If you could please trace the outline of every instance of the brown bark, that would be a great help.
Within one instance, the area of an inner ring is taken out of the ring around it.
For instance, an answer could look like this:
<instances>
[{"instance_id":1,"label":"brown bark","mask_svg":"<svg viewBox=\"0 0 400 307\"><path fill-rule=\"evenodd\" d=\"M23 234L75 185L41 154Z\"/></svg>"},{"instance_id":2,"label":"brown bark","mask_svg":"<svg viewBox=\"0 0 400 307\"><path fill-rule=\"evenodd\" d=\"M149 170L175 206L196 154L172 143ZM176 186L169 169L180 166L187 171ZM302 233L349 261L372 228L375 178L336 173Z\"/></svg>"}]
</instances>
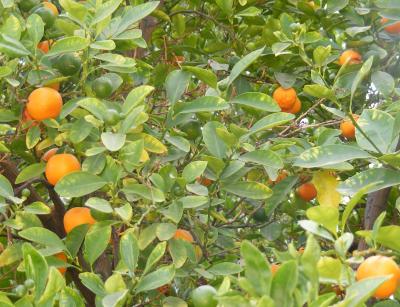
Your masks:
<instances>
[{"instance_id":1,"label":"brown bark","mask_svg":"<svg viewBox=\"0 0 400 307\"><path fill-rule=\"evenodd\" d=\"M158 23L157 18L156 18L152 16L149 16L145 18L140 22L140 29L142 30L142 34L143 38L149 46L151 41L151 38L152 34L156 27ZM137 48L134 54L136 58L142 58L146 56L147 49L139 48ZM163 5L165 0L160 0L160 3L158 7L159 8Z\"/></svg>"}]
</instances>

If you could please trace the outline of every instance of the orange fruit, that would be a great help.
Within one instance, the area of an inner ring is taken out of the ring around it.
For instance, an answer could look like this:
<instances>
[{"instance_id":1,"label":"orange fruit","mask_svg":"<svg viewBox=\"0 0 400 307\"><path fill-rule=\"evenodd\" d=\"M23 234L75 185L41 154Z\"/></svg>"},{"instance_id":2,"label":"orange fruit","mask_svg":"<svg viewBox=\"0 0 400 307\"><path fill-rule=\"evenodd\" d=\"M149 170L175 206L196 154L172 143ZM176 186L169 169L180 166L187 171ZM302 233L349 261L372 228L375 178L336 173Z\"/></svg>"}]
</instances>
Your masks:
<instances>
[{"instance_id":1,"label":"orange fruit","mask_svg":"<svg viewBox=\"0 0 400 307\"><path fill-rule=\"evenodd\" d=\"M345 119L347 120L343 120L340 125L341 134L348 139L354 139L355 137L356 128L350 119ZM352 115L356 122L357 121L359 117L358 115Z\"/></svg>"},{"instance_id":2,"label":"orange fruit","mask_svg":"<svg viewBox=\"0 0 400 307\"><path fill-rule=\"evenodd\" d=\"M280 171L276 179L275 180L275 181L270 180L269 179L268 184L274 184L278 183L286 178L287 178L288 174L289 173L285 170L281 170L283 171Z\"/></svg>"},{"instance_id":3,"label":"orange fruit","mask_svg":"<svg viewBox=\"0 0 400 307\"><path fill-rule=\"evenodd\" d=\"M58 149L59 148L52 148L47 151L42 155L41 159L46 162L53 156L57 153Z\"/></svg>"},{"instance_id":4,"label":"orange fruit","mask_svg":"<svg viewBox=\"0 0 400 307\"><path fill-rule=\"evenodd\" d=\"M177 229L175 235L174 234L174 239L180 239L186 241L190 243L193 243L194 241L194 239L190 232L186 230L182 229Z\"/></svg>"},{"instance_id":5,"label":"orange fruit","mask_svg":"<svg viewBox=\"0 0 400 307\"><path fill-rule=\"evenodd\" d=\"M288 88L286 89L282 87L279 87L274 91L273 96L274 99L283 110L288 110L292 108L296 102L297 98L297 96L296 91L292 88Z\"/></svg>"},{"instance_id":6,"label":"orange fruit","mask_svg":"<svg viewBox=\"0 0 400 307\"><path fill-rule=\"evenodd\" d=\"M206 186L206 187L210 186L213 182L212 180L204 177L198 177L197 180L197 182L201 184L202 185Z\"/></svg>"},{"instance_id":7,"label":"orange fruit","mask_svg":"<svg viewBox=\"0 0 400 307\"><path fill-rule=\"evenodd\" d=\"M161 294L164 295L168 294L168 291L169 293L171 287L169 286L171 285L166 284L168 285L164 285L158 288L157 287L157 291Z\"/></svg>"},{"instance_id":8,"label":"orange fruit","mask_svg":"<svg viewBox=\"0 0 400 307\"><path fill-rule=\"evenodd\" d=\"M296 113L300 112L302 106L301 102L297 97L296 101L293 106L289 109L282 109L283 112L285 112L293 114L298 114Z\"/></svg>"},{"instance_id":9,"label":"orange fruit","mask_svg":"<svg viewBox=\"0 0 400 307\"><path fill-rule=\"evenodd\" d=\"M300 198L306 201L310 201L314 199L317 195L317 191L313 183L308 182L310 183L305 183L299 186L297 190L297 194L298 194Z\"/></svg>"},{"instance_id":10,"label":"orange fruit","mask_svg":"<svg viewBox=\"0 0 400 307\"><path fill-rule=\"evenodd\" d=\"M52 118L57 118L60 113L62 108L63 102L62 98L59 92L51 88L47 87L43 87L35 90L29 95L28 100L26 107L29 114L33 119L38 120L42 120Z\"/></svg>"},{"instance_id":11,"label":"orange fruit","mask_svg":"<svg viewBox=\"0 0 400 307\"><path fill-rule=\"evenodd\" d=\"M273 276L274 275L275 275L277 271L280 267L280 265L273 263L274 264L271 264L270 268Z\"/></svg>"},{"instance_id":12,"label":"orange fruit","mask_svg":"<svg viewBox=\"0 0 400 307\"><path fill-rule=\"evenodd\" d=\"M54 14L54 15L58 16L59 14L57 7L52 3L50 2L45 1L47 2L43 2L43 6L44 6L51 10Z\"/></svg>"},{"instance_id":13,"label":"orange fruit","mask_svg":"<svg viewBox=\"0 0 400 307\"><path fill-rule=\"evenodd\" d=\"M392 34L399 34L400 32L400 21L399 21L385 27L385 31L386 31ZM383 25L391 21L387 18L383 18L382 17L381 22Z\"/></svg>"},{"instance_id":14,"label":"orange fruit","mask_svg":"<svg viewBox=\"0 0 400 307\"><path fill-rule=\"evenodd\" d=\"M78 160L74 155L70 154L54 154L47 162L45 172L46 177L49 183L53 185L56 185L58 181L66 175L70 173L75 171L79 171L81 168L80 164Z\"/></svg>"},{"instance_id":15,"label":"orange fruit","mask_svg":"<svg viewBox=\"0 0 400 307\"><path fill-rule=\"evenodd\" d=\"M66 253L61 252L60 253L53 255L57 258L62 261L67 262L67 258L65 254ZM64 275L67 269L66 267L59 267L58 270L60 273Z\"/></svg>"},{"instance_id":16,"label":"orange fruit","mask_svg":"<svg viewBox=\"0 0 400 307\"><path fill-rule=\"evenodd\" d=\"M298 253L300 254L304 254L305 248L306 247L301 247L298 249Z\"/></svg>"},{"instance_id":17,"label":"orange fruit","mask_svg":"<svg viewBox=\"0 0 400 307\"><path fill-rule=\"evenodd\" d=\"M37 46L37 48L41 50L44 54L48 53L53 42L52 40L47 40L40 42Z\"/></svg>"},{"instance_id":18,"label":"orange fruit","mask_svg":"<svg viewBox=\"0 0 400 307\"><path fill-rule=\"evenodd\" d=\"M362 62L362 58L361 54L356 51L352 50L346 50L340 55L339 59L339 63L342 67L346 63L350 65L355 64L359 64Z\"/></svg>"},{"instance_id":19,"label":"orange fruit","mask_svg":"<svg viewBox=\"0 0 400 307\"><path fill-rule=\"evenodd\" d=\"M37 126L38 124L38 123L34 121L34 120L29 113L25 107L24 110L22 113L21 123L23 127L23 130L26 130L34 126ZM29 127L28 124L28 123L30 123Z\"/></svg>"},{"instance_id":20,"label":"orange fruit","mask_svg":"<svg viewBox=\"0 0 400 307\"><path fill-rule=\"evenodd\" d=\"M381 284L375 292L374 295L375 298L380 299L388 298L393 295L397 288L398 284L398 277L399 270L398 266L394 260L388 257L384 256L376 255L368 258L361 263L356 272L356 280L358 281L363 280L368 278L379 277L390 277L388 280Z\"/></svg>"},{"instance_id":21,"label":"orange fruit","mask_svg":"<svg viewBox=\"0 0 400 307\"><path fill-rule=\"evenodd\" d=\"M92 216L90 212L90 209L85 207L77 207L70 209L65 213L63 221L64 223L64 227L67 234L71 231L76 227L85 224L93 225L96 221Z\"/></svg>"}]
</instances>

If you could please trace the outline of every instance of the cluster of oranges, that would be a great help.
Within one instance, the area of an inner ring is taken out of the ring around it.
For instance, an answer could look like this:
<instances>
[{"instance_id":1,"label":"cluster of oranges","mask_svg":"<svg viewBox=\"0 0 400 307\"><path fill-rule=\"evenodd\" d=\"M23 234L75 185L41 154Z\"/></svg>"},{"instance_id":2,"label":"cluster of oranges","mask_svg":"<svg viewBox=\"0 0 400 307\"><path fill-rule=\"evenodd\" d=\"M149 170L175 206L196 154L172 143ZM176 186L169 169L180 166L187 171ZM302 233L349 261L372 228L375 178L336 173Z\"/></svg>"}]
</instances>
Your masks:
<instances>
[{"instance_id":1,"label":"cluster of oranges","mask_svg":"<svg viewBox=\"0 0 400 307\"><path fill-rule=\"evenodd\" d=\"M297 114L301 109L302 105L300 100L297 96L295 89L291 88L278 87L274 92L273 95L274 100L276 101L283 112L285 112L293 114Z\"/></svg>"}]
</instances>

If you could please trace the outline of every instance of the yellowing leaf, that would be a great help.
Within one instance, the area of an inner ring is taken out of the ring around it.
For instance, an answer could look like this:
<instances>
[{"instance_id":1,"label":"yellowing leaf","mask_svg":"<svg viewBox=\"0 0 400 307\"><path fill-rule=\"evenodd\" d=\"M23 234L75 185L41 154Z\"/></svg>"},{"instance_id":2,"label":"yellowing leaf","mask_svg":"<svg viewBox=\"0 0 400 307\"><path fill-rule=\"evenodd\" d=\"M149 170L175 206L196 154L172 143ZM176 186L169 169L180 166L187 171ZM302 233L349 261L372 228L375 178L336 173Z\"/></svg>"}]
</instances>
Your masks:
<instances>
[{"instance_id":1,"label":"yellowing leaf","mask_svg":"<svg viewBox=\"0 0 400 307\"><path fill-rule=\"evenodd\" d=\"M143 150L143 151L140 158L140 162L144 163L145 162L149 160L149 156L147 151L145 150Z\"/></svg>"},{"instance_id":2,"label":"yellowing leaf","mask_svg":"<svg viewBox=\"0 0 400 307\"><path fill-rule=\"evenodd\" d=\"M341 196L337 190L338 182L335 176L331 172L327 171L321 171L316 173L315 172L313 179L313 183L317 190L317 199L320 205L323 207L325 206L338 207L341 200Z\"/></svg>"},{"instance_id":3,"label":"yellowing leaf","mask_svg":"<svg viewBox=\"0 0 400 307\"><path fill-rule=\"evenodd\" d=\"M154 137L150 135L142 133L141 136L143 137L144 141L144 146L147 151L152 152L158 154L162 154L167 152L167 148L164 144Z\"/></svg>"}]
</instances>

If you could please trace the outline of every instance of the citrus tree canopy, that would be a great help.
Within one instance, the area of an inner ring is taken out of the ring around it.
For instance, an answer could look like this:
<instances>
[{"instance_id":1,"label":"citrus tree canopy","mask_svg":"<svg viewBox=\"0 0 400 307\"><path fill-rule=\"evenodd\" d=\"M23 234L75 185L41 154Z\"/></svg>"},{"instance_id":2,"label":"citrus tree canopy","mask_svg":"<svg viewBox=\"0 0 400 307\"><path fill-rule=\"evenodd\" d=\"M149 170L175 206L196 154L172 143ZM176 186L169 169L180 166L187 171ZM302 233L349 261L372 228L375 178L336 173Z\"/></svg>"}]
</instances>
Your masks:
<instances>
[{"instance_id":1,"label":"citrus tree canopy","mask_svg":"<svg viewBox=\"0 0 400 307\"><path fill-rule=\"evenodd\" d=\"M317 307L400 306L399 278L400 244L400 0L85 0L0 0L0 306L32 307L71 306L121 307L125 306L204 307Z\"/></svg>"}]
</instances>

